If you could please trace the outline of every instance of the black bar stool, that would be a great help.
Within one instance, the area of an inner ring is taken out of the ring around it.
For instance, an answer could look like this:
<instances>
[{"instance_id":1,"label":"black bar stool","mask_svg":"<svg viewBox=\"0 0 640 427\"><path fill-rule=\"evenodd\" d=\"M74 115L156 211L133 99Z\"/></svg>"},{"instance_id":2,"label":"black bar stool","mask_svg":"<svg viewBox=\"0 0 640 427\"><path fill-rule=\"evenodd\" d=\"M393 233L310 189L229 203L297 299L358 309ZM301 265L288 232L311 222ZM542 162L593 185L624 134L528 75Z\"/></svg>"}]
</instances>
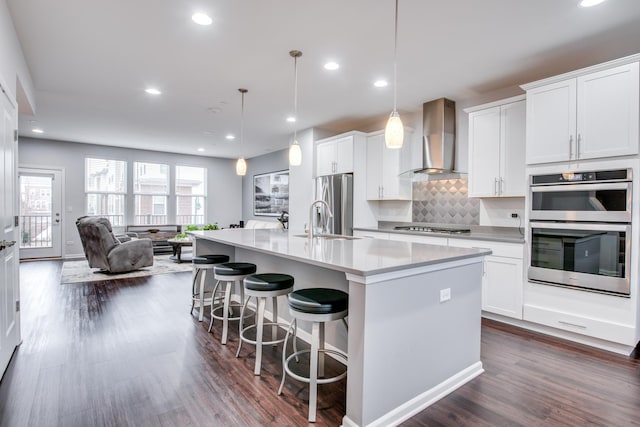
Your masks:
<instances>
[{"instance_id":1,"label":"black bar stool","mask_svg":"<svg viewBox=\"0 0 640 427\"><path fill-rule=\"evenodd\" d=\"M249 343L256 345L256 355L254 371L254 375L260 375L263 345L274 345L283 342L285 337L278 338L278 332L280 324L278 322L278 308L277 297L293 292L294 278L288 274L268 273L264 274L256 274L249 276L244 279L244 289L246 300L241 310L239 325L239 331L240 341L236 355L238 358L240 353L243 341ZM255 324L243 328L243 321L245 310L252 297L256 298L256 317ZM266 304L268 298L272 298L272 322L264 322L264 315ZM271 326L271 341L263 341L263 332L264 326ZM253 329L256 329L256 338L253 340L247 337L247 332ZM281 325L286 328L286 324Z\"/></svg>"},{"instance_id":2,"label":"black bar stool","mask_svg":"<svg viewBox=\"0 0 640 427\"><path fill-rule=\"evenodd\" d=\"M239 289L241 301L244 301L244 287L240 284L246 277L256 272L257 268L255 264L239 262L229 262L216 265L214 268L214 277L217 281L214 290L214 296L217 292L220 284L225 283L224 296L223 303L218 305L211 304L211 318L209 328L210 333L215 319L219 319L223 321L223 328L221 340L222 345L226 345L228 333L228 322L231 320L239 320L240 316L233 316L232 307L239 307L243 304L231 304L232 286L235 284L240 285Z\"/></svg>"},{"instance_id":3,"label":"black bar stool","mask_svg":"<svg viewBox=\"0 0 640 427\"><path fill-rule=\"evenodd\" d=\"M213 304L214 295L212 291L210 291L210 296L206 298L206 293L205 288L207 271L214 269L215 265L227 262L229 261L229 256L225 255L203 255L201 256L194 256L192 259L192 304L190 313L193 313L193 310L197 303L199 311L198 320L203 322L204 306ZM198 284L198 278L199 282L199 287Z\"/></svg>"},{"instance_id":4,"label":"black bar stool","mask_svg":"<svg viewBox=\"0 0 640 427\"><path fill-rule=\"evenodd\" d=\"M341 358L346 367L347 361L347 354L338 350L329 350L324 348L324 326L327 321L342 320L347 327L345 319L348 315L348 294L340 290L321 288L309 288L295 291L288 294L289 310L292 320L286 334L283 349L283 376L277 395L281 395L287 373L295 379L309 384L309 412L308 419L311 423L316 421L317 397L317 385L335 382L344 378L347 374L346 370L342 373L334 377L324 378L324 354L329 353ZM311 349L297 351L294 345L294 353L286 357L286 351L287 342L292 330L294 330L294 344L296 339L295 332L298 320L312 322L312 330ZM289 367L289 362L303 353L310 353L310 369L309 378L294 373Z\"/></svg>"}]
</instances>

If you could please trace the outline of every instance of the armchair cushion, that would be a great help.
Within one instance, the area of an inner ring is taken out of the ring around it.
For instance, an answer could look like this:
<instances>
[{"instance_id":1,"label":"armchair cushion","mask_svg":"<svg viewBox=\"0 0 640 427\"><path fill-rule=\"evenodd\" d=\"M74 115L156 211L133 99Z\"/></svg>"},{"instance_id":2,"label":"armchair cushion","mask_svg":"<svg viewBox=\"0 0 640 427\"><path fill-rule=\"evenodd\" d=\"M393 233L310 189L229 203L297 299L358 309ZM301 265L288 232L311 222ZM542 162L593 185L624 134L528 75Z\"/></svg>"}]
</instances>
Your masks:
<instances>
[{"instance_id":1,"label":"armchair cushion","mask_svg":"<svg viewBox=\"0 0 640 427\"><path fill-rule=\"evenodd\" d=\"M114 235L109 220L105 218L85 216L77 219L76 223L85 254L90 266L114 273L119 273L131 271L144 267L153 265L153 251L151 239L132 239L122 242Z\"/></svg>"}]
</instances>

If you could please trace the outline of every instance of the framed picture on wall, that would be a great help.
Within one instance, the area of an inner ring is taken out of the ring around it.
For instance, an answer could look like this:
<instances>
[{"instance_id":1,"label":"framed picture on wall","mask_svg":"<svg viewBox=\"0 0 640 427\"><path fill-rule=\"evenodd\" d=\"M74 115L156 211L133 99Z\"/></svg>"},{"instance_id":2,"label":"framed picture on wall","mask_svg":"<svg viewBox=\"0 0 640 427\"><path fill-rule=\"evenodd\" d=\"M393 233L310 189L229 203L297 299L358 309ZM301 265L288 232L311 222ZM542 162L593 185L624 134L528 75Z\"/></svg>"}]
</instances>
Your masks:
<instances>
[{"instance_id":1,"label":"framed picture on wall","mask_svg":"<svg viewBox=\"0 0 640 427\"><path fill-rule=\"evenodd\" d=\"M254 175L254 216L279 216L284 211L289 211L289 170L274 172L264 174Z\"/></svg>"}]
</instances>

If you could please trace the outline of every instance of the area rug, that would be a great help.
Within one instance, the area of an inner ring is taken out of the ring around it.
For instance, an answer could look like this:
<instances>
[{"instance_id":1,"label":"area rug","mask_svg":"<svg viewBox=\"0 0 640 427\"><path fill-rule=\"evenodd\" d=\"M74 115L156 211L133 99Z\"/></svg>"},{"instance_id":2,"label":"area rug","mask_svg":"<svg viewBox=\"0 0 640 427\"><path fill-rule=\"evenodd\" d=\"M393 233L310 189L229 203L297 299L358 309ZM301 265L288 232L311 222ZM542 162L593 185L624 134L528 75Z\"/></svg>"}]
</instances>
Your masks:
<instances>
[{"instance_id":1,"label":"area rug","mask_svg":"<svg viewBox=\"0 0 640 427\"><path fill-rule=\"evenodd\" d=\"M148 267L127 273L114 274L104 273L96 269L90 268L86 260L78 261L68 261L64 262L61 275L61 284L98 281L113 280L162 274L192 271L192 266L190 262L181 263L177 263L169 258L170 255L156 255L154 258L154 266Z\"/></svg>"}]
</instances>

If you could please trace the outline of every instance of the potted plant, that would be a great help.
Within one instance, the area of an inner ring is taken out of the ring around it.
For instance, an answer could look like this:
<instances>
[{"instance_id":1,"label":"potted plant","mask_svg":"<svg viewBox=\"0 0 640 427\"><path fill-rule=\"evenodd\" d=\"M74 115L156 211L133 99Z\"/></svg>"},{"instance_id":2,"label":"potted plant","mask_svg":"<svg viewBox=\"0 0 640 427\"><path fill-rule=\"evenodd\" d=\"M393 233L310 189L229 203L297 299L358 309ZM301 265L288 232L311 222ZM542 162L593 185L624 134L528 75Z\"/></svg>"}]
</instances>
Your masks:
<instances>
[{"instance_id":1,"label":"potted plant","mask_svg":"<svg viewBox=\"0 0 640 427\"><path fill-rule=\"evenodd\" d=\"M213 223L211 223L204 225L203 230L219 230L218 222L217 221Z\"/></svg>"}]
</instances>

